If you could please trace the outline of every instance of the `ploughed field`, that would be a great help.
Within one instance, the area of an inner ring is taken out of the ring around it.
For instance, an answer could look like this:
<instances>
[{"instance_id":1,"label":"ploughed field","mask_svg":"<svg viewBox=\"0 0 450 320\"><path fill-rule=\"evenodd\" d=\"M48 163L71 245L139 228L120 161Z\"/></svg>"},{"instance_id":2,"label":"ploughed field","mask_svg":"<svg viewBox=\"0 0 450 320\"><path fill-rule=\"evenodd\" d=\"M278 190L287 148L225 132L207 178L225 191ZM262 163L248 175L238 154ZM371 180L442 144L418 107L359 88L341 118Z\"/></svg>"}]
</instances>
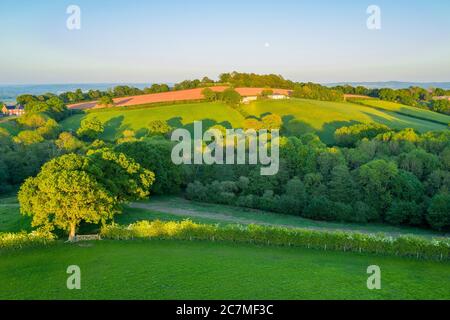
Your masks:
<instances>
[{"instance_id":1,"label":"ploughed field","mask_svg":"<svg viewBox=\"0 0 450 320\"><path fill-rule=\"evenodd\" d=\"M60 243L47 248L32 248L8 252L0 252L0 299L291 299L450 299L450 264L428 261L419 261L401 258L338 252L327 252L295 248L209 242L154 241L107 241L71 244ZM367 268L371 265L378 265L381 269L381 290L367 290ZM81 270L81 290L68 290L66 284L69 275L65 272L70 265L78 265Z\"/></svg>"},{"instance_id":2,"label":"ploughed field","mask_svg":"<svg viewBox=\"0 0 450 320\"><path fill-rule=\"evenodd\" d=\"M333 134L337 128L354 124L373 122L387 125L395 129L413 128L420 132L449 129L446 123L450 122L450 117L436 113L430 111L393 104L384 105L384 101L368 100L367 104L377 104L372 106L345 102L331 102L301 99L292 99L288 100L267 100L257 101L242 107L249 115L259 118L271 113L281 115L287 135L298 135L308 132L315 132L327 143L333 143ZM191 128L194 121L203 120L204 127L208 127L218 124L228 127L241 127L245 117L235 109L223 103L217 102L200 102L195 103L160 105L145 105L128 109L124 108L89 111L85 114L74 115L63 122L63 128L75 130L80 126L82 119L96 117L105 124L105 132L103 138L111 140L120 137L124 130L130 129L143 134L151 121L158 120L166 121L173 127L182 127Z\"/></svg>"},{"instance_id":3,"label":"ploughed field","mask_svg":"<svg viewBox=\"0 0 450 320\"><path fill-rule=\"evenodd\" d=\"M116 106L120 106L122 107L156 103L181 101L198 100L202 100L204 96L203 96L202 92L205 88L197 88L195 89L181 90L165 92L161 93L147 94L113 99ZM264 88L236 88L235 90L243 96L255 96L260 95ZM97 101L93 101L89 102L83 102L69 105L68 107L72 109L91 109L97 107ZM273 89L273 93L278 94L289 95L289 90L283 89ZM210 89L217 92L222 92L229 87L223 86L214 86Z\"/></svg>"}]
</instances>

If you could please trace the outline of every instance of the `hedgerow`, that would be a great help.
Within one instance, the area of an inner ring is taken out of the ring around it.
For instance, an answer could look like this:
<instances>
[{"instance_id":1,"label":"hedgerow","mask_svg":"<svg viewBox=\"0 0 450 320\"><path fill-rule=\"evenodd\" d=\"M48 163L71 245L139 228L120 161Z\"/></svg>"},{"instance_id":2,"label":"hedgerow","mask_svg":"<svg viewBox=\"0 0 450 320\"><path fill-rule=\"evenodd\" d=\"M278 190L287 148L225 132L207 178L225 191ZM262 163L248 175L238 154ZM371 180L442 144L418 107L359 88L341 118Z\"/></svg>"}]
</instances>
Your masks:
<instances>
[{"instance_id":1,"label":"hedgerow","mask_svg":"<svg viewBox=\"0 0 450 320\"><path fill-rule=\"evenodd\" d=\"M37 230L30 233L23 232L15 233L0 233L0 249L18 249L26 247L38 246L47 245L54 243L56 238L53 234L46 230Z\"/></svg>"},{"instance_id":2,"label":"hedgerow","mask_svg":"<svg viewBox=\"0 0 450 320\"><path fill-rule=\"evenodd\" d=\"M422 259L450 260L450 239L434 239L430 240L423 238L411 236L402 236L395 238L379 234L371 234L294 229L254 225L244 226L238 225L220 226L216 225L198 224L188 220L180 222L164 222L158 221L142 221L126 226L112 225L104 226L101 231L101 236L106 239L125 240L139 239L188 240L197 240L243 242L264 245L293 246L323 250L346 251L365 253L411 257Z\"/></svg>"}]
</instances>

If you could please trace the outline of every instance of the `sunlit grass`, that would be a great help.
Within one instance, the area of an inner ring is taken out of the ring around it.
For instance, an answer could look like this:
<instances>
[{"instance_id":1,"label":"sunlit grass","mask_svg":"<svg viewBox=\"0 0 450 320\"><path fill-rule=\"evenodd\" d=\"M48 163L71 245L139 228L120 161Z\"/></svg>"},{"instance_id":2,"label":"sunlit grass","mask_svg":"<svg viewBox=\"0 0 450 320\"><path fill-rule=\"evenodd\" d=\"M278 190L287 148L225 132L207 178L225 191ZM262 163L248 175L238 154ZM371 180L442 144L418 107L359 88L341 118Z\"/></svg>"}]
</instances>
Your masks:
<instances>
[{"instance_id":1,"label":"sunlit grass","mask_svg":"<svg viewBox=\"0 0 450 320\"><path fill-rule=\"evenodd\" d=\"M349 253L327 252L295 248L259 246L243 244L236 245L212 242L144 241L103 241L76 245L60 244L52 247L27 249L11 253L0 253L0 299L450 299L450 264L443 263ZM367 267L374 264L380 266L382 274L382 290L367 290ZM78 265L81 269L81 290L68 290L66 286L67 275L66 270L69 265Z\"/></svg>"}]
</instances>

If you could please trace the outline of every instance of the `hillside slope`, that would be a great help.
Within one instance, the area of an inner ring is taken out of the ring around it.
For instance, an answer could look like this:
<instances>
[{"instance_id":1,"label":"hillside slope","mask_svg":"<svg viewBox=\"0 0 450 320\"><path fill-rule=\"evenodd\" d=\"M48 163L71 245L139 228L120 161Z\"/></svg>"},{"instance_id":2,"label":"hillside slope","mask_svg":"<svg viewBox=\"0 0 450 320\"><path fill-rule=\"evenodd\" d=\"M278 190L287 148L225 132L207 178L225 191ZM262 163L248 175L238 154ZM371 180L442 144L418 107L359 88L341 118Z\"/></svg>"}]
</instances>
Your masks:
<instances>
[{"instance_id":1,"label":"hillside slope","mask_svg":"<svg viewBox=\"0 0 450 320\"><path fill-rule=\"evenodd\" d=\"M393 102L379 100L377 99L357 99L355 103L383 110L395 112L399 114L417 118L418 119L431 121L440 124L446 125L450 123L450 116L443 114L424 109L408 106Z\"/></svg>"},{"instance_id":2,"label":"hillside slope","mask_svg":"<svg viewBox=\"0 0 450 320\"><path fill-rule=\"evenodd\" d=\"M260 117L266 114L273 113L280 115L283 119L284 125L290 134L298 135L309 132L317 132L325 142L332 143L334 131L338 128L358 123L364 123L373 122L383 124L395 129L412 128L420 132L424 132L436 130L444 130L448 128L447 125L420 119L391 111L345 102L330 102L313 100L297 99L292 99L288 101L274 101L268 100L255 102L246 108L248 112L256 117ZM428 112L441 119L446 116L425 110L417 109L422 116L421 111L428 116Z\"/></svg>"},{"instance_id":3,"label":"hillside slope","mask_svg":"<svg viewBox=\"0 0 450 320\"><path fill-rule=\"evenodd\" d=\"M333 143L333 135L335 130L340 127L360 123L374 122L384 124L395 129L412 128L420 132L449 129L447 125L425 120L391 111L347 102L330 102L300 99L292 99L288 100L262 100L243 106L247 113L258 118L271 113L281 115L288 134L297 135L315 131L326 143ZM226 127L241 127L244 117L234 109L222 103L199 102L195 103L178 104L161 106L151 106L127 110L123 108L88 112L83 114L73 116L65 120L62 124L65 129L76 130L79 126L82 119L96 117L104 123L106 128L103 138L112 139L119 137L124 130L131 129L137 132L143 132L150 122L154 120L167 121L172 127L184 127L191 128L194 121L204 120L204 127L220 124ZM444 115L430 113L438 117Z\"/></svg>"}]
</instances>

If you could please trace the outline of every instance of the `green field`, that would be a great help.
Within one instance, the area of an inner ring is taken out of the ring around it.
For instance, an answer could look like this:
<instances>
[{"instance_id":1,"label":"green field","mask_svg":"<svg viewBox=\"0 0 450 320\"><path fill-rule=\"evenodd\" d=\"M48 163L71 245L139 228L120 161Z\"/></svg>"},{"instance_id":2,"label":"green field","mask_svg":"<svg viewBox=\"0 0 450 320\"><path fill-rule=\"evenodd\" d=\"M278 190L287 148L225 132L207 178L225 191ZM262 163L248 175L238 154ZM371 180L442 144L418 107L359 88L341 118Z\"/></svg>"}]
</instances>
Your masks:
<instances>
[{"instance_id":1,"label":"green field","mask_svg":"<svg viewBox=\"0 0 450 320\"><path fill-rule=\"evenodd\" d=\"M226 127L238 127L242 124L243 118L237 111L222 103L193 103L189 104L179 104L146 108L138 109L133 109L125 111L121 110L116 110L97 112L90 112L85 115L76 115L65 120L62 124L63 128L67 129L76 130L80 125L81 119L96 117L105 124L105 132L103 138L112 140L120 136L121 132L128 129L135 130L139 135L139 131L147 128L150 122L156 120L168 121L166 122L173 127L186 127L189 129L194 121L203 121L205 127L220 124Z\"/></svg>"},{"instance_id":2,"label":"green field","mask_svg":"<svg viewBox=\"0 0 450 320\"><path fill-rule=\"evenodd\" d=\"M108 241L67 244L59 241L54 246L14 250L0 250L0 299L450 299L450 263L342 252L327 252L295 248L210 242L156 241ZM181 220L188 218L198 222L226 224L237 223L251 223L331 230L341 229L368 232L384 232L392 235L410 233L427 236L441 235L431 231L383 225L359 225L311 221L297 217L211 204L204 204L187 201L176 197L159 197L136 205L150 208L126 208L124 213L115 218L116 222L124 225L141 220ZM16 198L12 196L0 199L0 232L30 230L30 220L20 215ZM371 291L366 288L367 266L376 264L382 269L382 291ZM82 288L79 292L66 289L66 270L69 265L80 265L82 277ZM79 233L88 233L94 231L91 227L85 227Z\"/></svg>"},{"instance_id":3,"label":"green field","mask_svg":"<svg viewBox=\"0 0 450 320\"><path fill-rule=\"evenodd\" d=\"M333 143L333 135L335 130L341 127L359 123L364 123L373 122L383 124L395 129L413 128L420 132L448 129L447 125L441 124L404 115L399 114L392 111L382 110L351 103L337 102L327 102L314 100L296 99L292 99L288 101L272 101L270 100L254 102L246 108L249 113L258 117L266 114L273 113L280 115L283 119L284 124L289 133L297 135L308 132L317 132L324 142L329 143ZM418 109L418 113L427 111ZM436 114L439 119L441 115Z\"/></svg>"},{"instance_id":4,"label":"green field","mask_svg":"<svg viewBox=\"0 0 450 320\"><path fill-rule=\"evenodd\" d=\"M397 103L386 101L379 100L375 99L366 99L364 100L356 100L356 102L370 107L374 107L382 110L386 110L413 117L420 119L427 120L446 125L450 123L450 116L427 110L404 105Z\"/></svg>"},{"instance_id":5,"label":"green field","mask_svg":"<svg viewBox=\"0 0 450 320\"><path fill-rule=\"evenodd\" d=\"M300 99L291 99L287 101L276 101L270 100L258 101L243 107L248 113L256 117L261 117L267 114L273 113L281 116L288 134L298 135L308 132L316 132L327 143L333 143L333 134L337 128L358 123L374 122L384 124L395 129L413 128L420 132L436 130L443 130L448 128L445 121L450 117L425 110L407 107L411 109L411 116L392 108L381 110L379 106L373 107L344 102L330 102ZM167 121L172 127L184 127L191 128L193 122L203 120L205 128L219 123L227 127L240 127L244 119L241 114L232 108L222 103L212 103L205 102L197 103L169 105L126 110L112 110L76 115L65 120L62 124L66 130L76 130L80 125L81 119L96 117L105 124L105 131L103 138L112 140L120 136L125 129L134 129L137 133L144 132L150 121L159 120Z\"/></svg>"},{"instance_id":6,"label":"green field","mask_svg":"<svg viewBox=\"0 0 450 320\"><path fill-rule=\"evenodd\" d=\"M0 253L0 299L199 299L450 299L450 265L445 263L429 262L387 257L376 257L368 255L331 252L326 253L296 248L270 247L259 247L251 245L202 242L153 241L103 241L70 245L61 243L53 247L26 249L21 251ZM66 287L68 265L78 265L81 269L81 290L70 291ZM373 291L367 289L367 268L371 265L378 265L381 269L381 290Z\"/></svg>"}]
</instances>

